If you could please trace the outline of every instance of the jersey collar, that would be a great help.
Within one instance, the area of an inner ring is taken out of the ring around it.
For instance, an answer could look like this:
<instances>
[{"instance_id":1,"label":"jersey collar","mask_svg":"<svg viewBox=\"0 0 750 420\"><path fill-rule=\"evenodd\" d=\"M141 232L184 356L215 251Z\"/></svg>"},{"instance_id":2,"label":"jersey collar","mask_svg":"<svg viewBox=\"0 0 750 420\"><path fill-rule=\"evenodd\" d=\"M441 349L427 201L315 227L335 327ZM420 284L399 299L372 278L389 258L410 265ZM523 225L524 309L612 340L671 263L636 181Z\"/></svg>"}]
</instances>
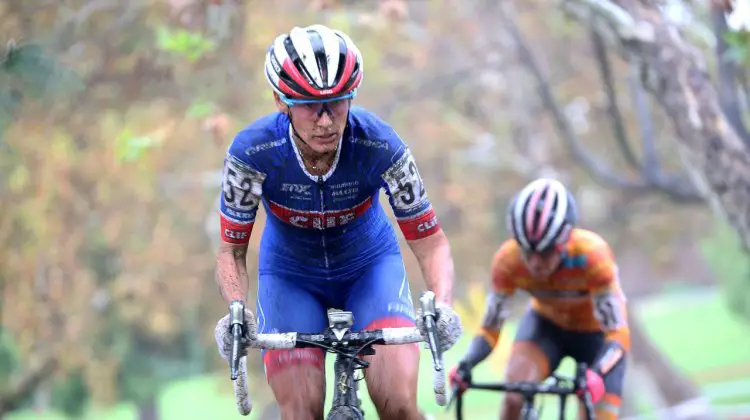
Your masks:
<instances>
[{"instance_id":1,"label":"jersey collar","mask_svg":"<svg viewBox=\"0 0 750 420\"><path fill-rule=\"evenodd\" d=\"M334 159L328 171L323 176L318 176L312 175L306 168L301 153L294 140L293 128L290 121L288 132L289 139L295 153L298 163L305 175L315 182L317 182L322 179L323 183L333 175L339 161L343 142L343 136L339 138L339 140Z\"/></svg>"}]
</instances>

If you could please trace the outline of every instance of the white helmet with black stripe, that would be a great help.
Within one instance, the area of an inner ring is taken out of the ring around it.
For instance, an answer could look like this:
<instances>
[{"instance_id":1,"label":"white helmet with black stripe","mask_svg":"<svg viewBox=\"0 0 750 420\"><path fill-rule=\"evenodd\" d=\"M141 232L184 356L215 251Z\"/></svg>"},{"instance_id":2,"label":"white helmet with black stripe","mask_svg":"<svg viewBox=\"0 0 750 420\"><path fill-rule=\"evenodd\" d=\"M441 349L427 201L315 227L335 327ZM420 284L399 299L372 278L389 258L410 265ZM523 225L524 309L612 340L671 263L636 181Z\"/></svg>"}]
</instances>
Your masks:
<instances>
[{"instance_id":1,"label":"white helmet with black stripe","mask_svg":"<svg viewBox=\"0 0 750 420\"><path fill-rule=\"evenodd\" d=\"M524 251L529 252L545 252L565 244L577 222L577 207L574 197L566 187L559 181L547 178L540 178L528 184L514 197L508 209L507 219L508 229Z\"/></svg>"},{"instance_id":2,"label":"white helmet with black stripe","mask_svg":"<svg viewBox=\"0 0 750 420\"><path fill-rule=\"evenodd\" d=\"M363 78L363 60L360 51L346 34L323 25L317 24L302 28L296 26L289 32L278 36L268 50L265 61L265 74L268 82L277 94L290 99L312 100L334 98L355 93Z\"/></svg>"}]
</instances>

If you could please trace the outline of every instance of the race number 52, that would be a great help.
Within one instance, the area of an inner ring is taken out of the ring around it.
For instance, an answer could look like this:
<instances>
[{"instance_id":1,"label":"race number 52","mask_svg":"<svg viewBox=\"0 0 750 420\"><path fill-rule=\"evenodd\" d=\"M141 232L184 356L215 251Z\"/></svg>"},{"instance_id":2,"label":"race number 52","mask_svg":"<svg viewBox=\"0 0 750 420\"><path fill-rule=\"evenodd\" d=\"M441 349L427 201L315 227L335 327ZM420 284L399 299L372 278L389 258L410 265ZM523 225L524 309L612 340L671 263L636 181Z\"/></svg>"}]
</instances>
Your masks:
<instances>
[{"instance_id":1,"label":"race number 52","mask_svg":"<svg viewBox=\"0 0 750 420\"><path fill-rule=\"evenodd\" d=\"M394 206L400 209L405 210L419 205L424 198L426 193L423 182L418 172L415 161L411 153L407 150L402 157L387 170L383 177L387 184L390 192L394 200Z\"/></svg>"},{"instance_id":2,"label":"race number 52","mask_svg":"<svg viewBox=\"0 0 750 420\"><path fill-rule=\"evenodd\" d=\"M264 178L262 174L252 169L239 164L235 159L230 157L227 160L225 167L223 190L223 195L226 206L239 211L248 211L258 206L261 193L261 186Z\"/></svg>"}]
</instances>

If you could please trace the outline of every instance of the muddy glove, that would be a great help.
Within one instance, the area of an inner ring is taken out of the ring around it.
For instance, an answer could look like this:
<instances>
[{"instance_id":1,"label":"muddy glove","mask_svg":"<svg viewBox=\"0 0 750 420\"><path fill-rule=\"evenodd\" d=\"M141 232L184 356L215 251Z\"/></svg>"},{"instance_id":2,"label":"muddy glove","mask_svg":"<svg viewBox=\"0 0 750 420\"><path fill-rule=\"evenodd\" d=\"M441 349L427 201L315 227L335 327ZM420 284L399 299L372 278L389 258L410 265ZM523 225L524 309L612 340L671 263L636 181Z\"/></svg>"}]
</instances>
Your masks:
<instances>
[{"instance_id":1,"label":"muddy glove","mask_svg":"<svg viewBox=\"0 0 750 420\"><path fill-rule=\"evenodd\" d=\"M228 314L220 319L217 324L215 330L215 337L220 356L228 362L231 354L233 338L230 326L230 314ZM257 332L257 325L253 314L249 309L245 308L244 312L245 322L243 329L243 335L241 344L242 356L247 355L247 349L250 342L256 338Z\"/></svg>"},{"instance_id":2,"label":"muddy glove","mask_svg":"<svg viewBox=\"0 0 750 420\"><path fill-rule=\"evenodd\" d=\"M460 319L453 309L448 305L441 303L436 303L435 309L436 315L436 327L441 352L444 352L451 348L459 339L463 331ZM422 309L417 310L416 324L422 335L426 337L427 333L424 324Z\"/></svg>"}]
</instances>

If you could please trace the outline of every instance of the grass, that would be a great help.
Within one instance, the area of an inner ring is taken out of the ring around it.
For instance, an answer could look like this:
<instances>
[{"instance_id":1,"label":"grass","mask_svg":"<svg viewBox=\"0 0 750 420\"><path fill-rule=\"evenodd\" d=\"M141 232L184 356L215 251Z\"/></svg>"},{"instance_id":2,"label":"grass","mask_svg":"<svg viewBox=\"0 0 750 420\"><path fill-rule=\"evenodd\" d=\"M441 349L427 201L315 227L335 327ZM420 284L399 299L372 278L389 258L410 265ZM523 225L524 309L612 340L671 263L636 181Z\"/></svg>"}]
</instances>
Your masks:
<instances>
[{"instance_id":1,"label":"grass","mask_svg":"<svg viewBox=\"0 0 750 420\"><path fill-rule=\"evenodd\" d=\"M698 299L679 294L648 301L638 305L636 310L647 331L675 362L709 390L717 382L746 378L748 371L739 367L750 367L750 342L746 338L748 334L747 326L731 316L720 297L700 295ZM163 420L204 419L240 419L235 407L230 384L224 373L193 378L173 383L161 393L159 400ZM432 379L431 359L428 351L422 350L420 361L420 383L418 401L423 410L439 419L455 418L435 404L431 387ZM499 410L501 395L485 391L472 391L466 394L464 415L468 418L494 418ZM496 381L501 378L504 359L513 336L515 326L511 324L504 332L501 345L492 356L475 370L475 380L480 381ZM132 404L120 404L108 410L91 409L82 420L135 420L136 411ZM30 410L7 415L8 420L65 420L64 416L54 413L37 413ZM467 334L453 349L445 354L446 366L452 367L468 346L471 334ZM363 380L361 394L367 418L376 419L377 415L367 395ZM547 419L557 418L557 401L547 398L542 418ZM730 398L717 397L717 402L750 402L750 390L746 396L734 395ZM267 395L267 384L263 380L250 395ZM572 374L573 363L566 359L561 368L561 374ZM255 410L247 419L256 419L264 404L256 400ZM326 407L330 407L331 389L329 380ZM332 372L333 357L328 357L328 373ZM575 410L575 404L567 404L571 412Z\"/></svg>"},{"instance_id":2,"label":"grass","mask_svg":"<svg viewBox=\"0 0 750 420\"><path fill-rule=\"evenodd\" d=\"M750 333L750 327L729 312L722 297L717 294L709 298L682 293L669 297L665 297L645 302L637 306L637 312L648 334L655 339L656 344L665 351L676 365L701 382L710 382L746 378L750 368L750 342L747 338ZM725 374L713 374L721 371Z\"/></svg>"}]
</instances>

